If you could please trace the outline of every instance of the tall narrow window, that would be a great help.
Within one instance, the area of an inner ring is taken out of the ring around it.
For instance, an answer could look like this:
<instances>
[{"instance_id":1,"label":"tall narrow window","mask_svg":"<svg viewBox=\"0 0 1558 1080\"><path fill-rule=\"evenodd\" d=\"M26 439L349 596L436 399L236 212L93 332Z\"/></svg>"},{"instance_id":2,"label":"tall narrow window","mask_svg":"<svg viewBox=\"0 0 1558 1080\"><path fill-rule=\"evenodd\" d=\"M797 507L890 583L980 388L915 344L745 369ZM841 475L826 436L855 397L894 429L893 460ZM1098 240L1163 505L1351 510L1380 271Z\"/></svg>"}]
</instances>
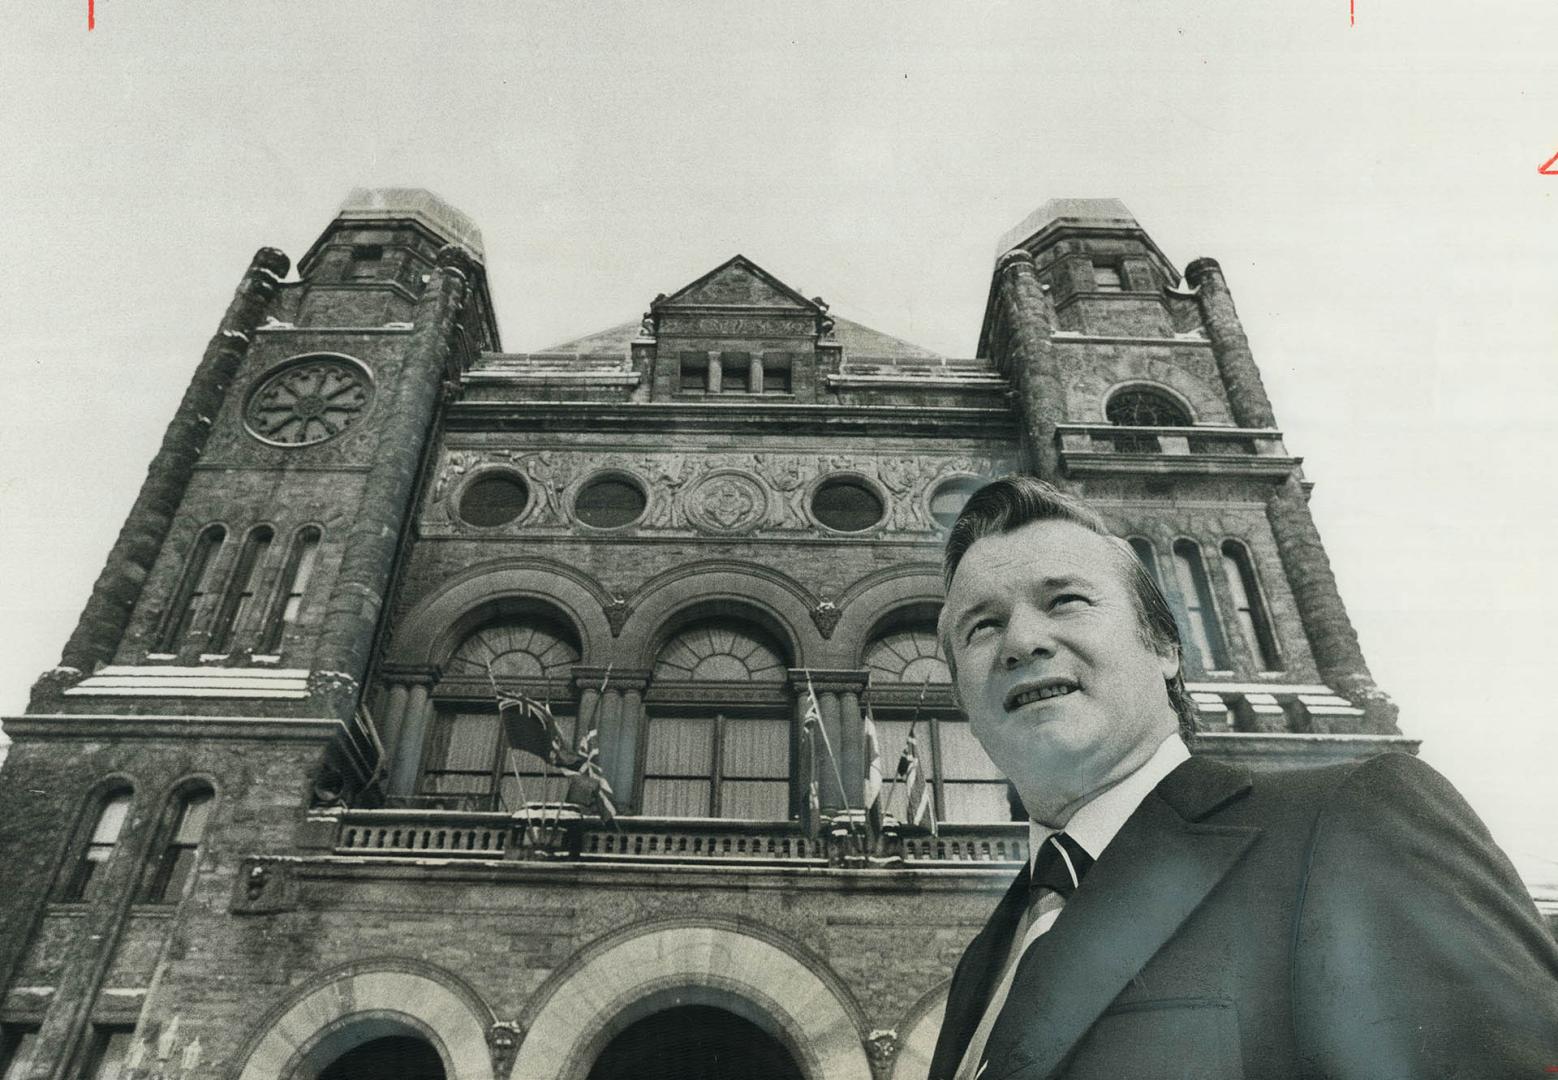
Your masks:
<instances>
[{"instance_id":1,"label":"tall narrow window","mask_svg":"<svg viewBox=\"0 0 1558 1080\"><path fill-rule=\"evenodd\" d=\"M652 717L649 723L644 772L643 813L654 816L713 817L755 820L785 820L789 814L790 776L790 722L782 718L730 717L721 714L710 717Z\"/></svg>"},{"instance_id":2,"label":"tall narrow window","mask_svg":"<svg viewBox=\"0 0 1558 1080\"><path fill-rule=\"evenodd\" d=\"M159 644L160 652L175 652L185 638L214 588L214 569L226 532L221 525L213 525L204 530L197 539L173 602L169 609L170 614Z\"/></svg>"},{"instance_id":3,"label":"tall narrow window","mask_svg":"<svg viewBox=\"0 0 1558 1080\"><path fill-rule=\"evenodd\" d=\"M202 786L187 791L179 798L165 845L147 883L143 899L150 903L172 903L178 901L195 868L199 845L214 797L210 788Z\"/></svg>"},{"instance_id":4,"label":"tall narrow window","mask_svg":"<svg viewBox=\"0 0 1558 1080\"><path fill-rule=\"evenodd\" d=\"M36 1026L7 1024L0 1028L0 1080L20 1080L30 1074L37 1046L38 1030Z\"/></svg>"},{"instance_id":5,"label":"tall narrow window","mask_svg":"<svg viewBox=\"0 0 1558 1080\"><path fill-rule=\"evenodd\" d=\"M1163 586L1158 565L1155 551L1150 541L1141 537L1132 537L1127 540L1130 546L1154 583L1162 590Z\"/></svg>"},{"instance_id":6,"label":"tall narrow window","mask_svg":"<svg viewBox=\"0 0 1558 1080\"><path fill-rule=\"evenodd\" d=\"M754 370L751 353L731 351L721 353L719 362L722 369L720 388L721 393L761 393L761 367L756 370L755 386L753 378Z\"/></svg>"},{"instance_id":7,"label":"tall narrow window","mask_svg":"<svg viewBox=\"0 0 1558 1080\"><path fill-rule=\"evenodd\" d=\"M1188 539L1175 542L1173 549L1179 589L1184 601L1191 641L1198 651L1203 671L1226 670L1228 666L1225 647L1213 604L1206 572L1198 546Z\"/></svg>"},{"instance_id":8,"label":"tall narrow window","mask_svg":"<svg viewBox=\"0 0 1558 1080\"><path fill-rule=\"evenodd\" d=\"M108 1026L100 1025L95 1027L85 1066L80 1074L83 1080L121 1080L126 1074L125 1068L133 1037L134 1026Z\"/></svg>"},{"instance_id":9,"label":"tall narrow window","mask_svg":"<svg viewBox=\"0 0 1558 1080\"><path fill-rule=\"evenodd\" d=\"M132 796L132 792L125 788L110 795L102 805L85 846L81 852L62 899L68 902L89 900L93 897L95 883L101 878L103 869L111 857L126 819Z\"/></svg>"},{"instance_id":10,"label":"tall narrow window","mask_svg":"<svg viewBox=\"0 0 1558 1080\"><path fill-rule=\"evenodd\" d=\"M1270 620L1263 603L1253 565L1248 550L1239 541L1227 540L1221 546L1222 561L1230 592L1234 599L1239 625L1252 656L1261 664L1264 671L1281 670L1280 657Z\"/></svg>"},{"instance_id":11,"label":"tall narrow window","mask_svg":"<svg viewBox=\"0 0 1558 1080\"><path fill-rule=\"evenodd\" d=\"M253 610L261 571L274 534L270 526L258 526L250 531L231 576L210 635L209 648L212 653L227 653L232 646L236 630L243 626Z\"/></svg>"},{"instance_id":12,"label":"tall narrow window","mask_svg":"<svg viewBox=\"0 0 1558 1080\"><path fill-rule=\"evenodd\" d=\"M317 526L305 526L296 534L278 585L276 597L258 648L263 653L275 653L280 650L286 630L297 622L306 591L316 563L322 534Z\"/></svg>"}]
</instances>

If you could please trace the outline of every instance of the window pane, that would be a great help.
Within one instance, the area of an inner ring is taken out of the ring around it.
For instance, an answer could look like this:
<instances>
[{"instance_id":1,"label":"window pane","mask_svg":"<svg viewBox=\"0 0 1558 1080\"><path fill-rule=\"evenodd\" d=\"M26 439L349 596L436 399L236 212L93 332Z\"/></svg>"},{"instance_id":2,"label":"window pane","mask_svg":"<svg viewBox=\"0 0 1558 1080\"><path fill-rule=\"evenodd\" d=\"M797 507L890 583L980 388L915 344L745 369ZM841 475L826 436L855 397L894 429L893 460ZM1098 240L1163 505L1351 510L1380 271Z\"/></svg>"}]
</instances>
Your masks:
<instances>
[{"instance_id":1,"label":"window pane","mask_svg":"<svg viewBox=\"0 0 1558 1080\"><path fill-rule=\"evenodd\" d=\"M786 820L789 813L789 785L787 781L743 781L725 781L721 786L721 817L733 819L766 820Z\"/></svg>"},{"instance_id":2,"label":"window pane","mask_svg":"<svg viewBox=\"0 0 1558 1080\"><path fill-rule=\"evenodd\" d=\"M644 785L643 813L650 816L707 817L709 813L711 782L707 780L670 780L646 778Z\"/></svg>"},{"instance_id":3,"label":"window pane","mask_svg":"<svg viewBox=\"0 0 1558 1080\"><path fill-rule=\"evenodd\" d=\"M943 786L943 795L946 812L946 820L956 822L1004 822L1010 820L1011 814L1007 800L1005 783L949 783Z\"/></svg>"},{"instance_id":4,"label":"window pane","mask_svg":"<svg viewBox=\"0 0 1558 1080\"><path fill-rule=\"evenodd\" d=\"M171 847L166 854L167 865L164 870L165 876L159 895L152 898L152 902L176 903L182 896L187 881L194 871L197 860L197 848L193 846L180 846Z\"/></svg>"},{"instance_id":5,"label":"window pane","mask_svg":"<svg viewBox=\"0 0 1558 1080\"><path fill-rule=\"evenodd\" d=\"M1004 775L991 761L965 722L941 720L937 725L942 759L942 776L948 780L979 779L1004 780Z\"/></svg>"},{"instance_id":6,"label":"window pane","mask_svg":"<svg viewBox=\"0 0 1558 1080\"><path fill-rule=\"evenodd\" d=\"M173 838L176 842L189 843L197 843L202 835L213 799L212 795L209 791L194 793L186 799L182 808L179 822Z\"/></svg>"},{"instance_id":7,"label":"window pane","mask_svg":"<svg viewBox=\"0 0 1558 1080\"><path fill-rule=\"evenodd\" d=\"M5 1069L1 1080L18 1080L28 1074L34 1058L38 1035L37 1031L27 1031L17 1032L7 1031L5 1045L8 1056L4 1061Z\"/></svg>"},{"instance_id":8,"label":"window pane","mask_svg":"<svg viewBox=\"0 0 1558 1080\"><path fill-rule=\"evenodd\" d=\"M512 772L506 772L500 780L500 791L503 805L510 808L517 808L529 802L541 802L552 803L564 801L567 789L567 780L554 769L550 776L544 777L527 773L517 780ZM529 758L534 764L537 759Z\"/></svg>"},{"instance_id":9,"label":"window pane","mask_svg":"<svg viewBox=\"0 0 1558 1080\"><path fill-rule=\"evenodd\" d=\"M114 844L125 822L130 802L130 794L118 794L108 801L101 812L91 839L93 844Z\"/></svg>"},{"instance_id":10,"label":"window pane","mask_svg":"<svg viewBox=\"0 0 1558 1080\"><path fill-rule=\"evenodd\" d=\"M459 714L450 718L443 758L439 764L441 768L453 770L491 770L497 742L498 716L489 714Z\"/></svg>"},{"instance_id":11,"label":"window pane","mask_svg":"<svg viewBox=\"0 0 1558 1080\"><path fill-rule=\"evenodd\" d=\"M97 1045L94 1056L94 1062L88 1074L93 1080L121 1080L128 1074L125 1065L133 1032L129 1030L99 1031Z\"/></svg>"},{"instance_id":12,"label":"window pane","mask_svg":"<svg viewBox=\"0 0 1558 1080\"><path fill-rule=\"evenodd\" d=\"M761 720L739 719L726 721L722 749L722 775L729 777L759 777L787 779L789 774L789 747L790 723L785 720Z\"/></svg>"},{"instance_id":13,"label":"window pane","mask_svg":"<svg viewBox=\"0 0 1558 1080\"><path fill-rule=\"evenodd\" d=\"M685 718L655 718L650 721L645 769L646 775L709 775L712 770L712 744L713 722L710 718L691 719Z\"/></svg>"}]
</instances>

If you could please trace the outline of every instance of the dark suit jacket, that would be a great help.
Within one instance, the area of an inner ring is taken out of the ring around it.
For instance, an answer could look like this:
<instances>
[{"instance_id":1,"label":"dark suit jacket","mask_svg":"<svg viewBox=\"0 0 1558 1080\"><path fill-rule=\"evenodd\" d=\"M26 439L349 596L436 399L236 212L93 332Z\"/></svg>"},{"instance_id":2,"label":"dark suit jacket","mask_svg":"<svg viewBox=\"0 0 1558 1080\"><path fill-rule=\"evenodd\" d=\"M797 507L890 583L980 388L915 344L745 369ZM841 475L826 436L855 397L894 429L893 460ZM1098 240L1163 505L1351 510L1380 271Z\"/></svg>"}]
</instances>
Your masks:
<instances>
[{"instance_id":1,"label":"dark suit jacket","mask_svg":"<svg viewBox=\"0 0 1558 1080\"><path fill-rule=\"evenodd\" d=\"M1444 1080L1542 1077L1558 1064L1558 948L1506 857L1448 781L1412 756L1390 753L1365 762L1282 773L1250 773L1209 759L1191 758L1163 780L1127 821L1053 925L1023 956L1003 1014L987 1042L983 1080L1229 1078L1334 1078L1338 1080ZM951 1079L984 1009L1027 896L1024 870L957 967L930 1077Z\"/></svg>"}]
</instances>

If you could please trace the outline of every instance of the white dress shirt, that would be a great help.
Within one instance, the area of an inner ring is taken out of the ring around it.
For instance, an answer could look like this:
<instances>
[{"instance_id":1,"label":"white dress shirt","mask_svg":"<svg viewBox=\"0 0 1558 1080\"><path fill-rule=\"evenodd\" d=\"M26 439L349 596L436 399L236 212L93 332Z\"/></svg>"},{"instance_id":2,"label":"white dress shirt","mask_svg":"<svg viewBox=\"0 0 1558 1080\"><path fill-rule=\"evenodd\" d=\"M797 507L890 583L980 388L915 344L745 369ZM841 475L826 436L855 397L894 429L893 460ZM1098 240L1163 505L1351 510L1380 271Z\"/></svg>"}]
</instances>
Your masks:
<instances>
[{"instance_id":1,"label":"white dress shirt","mask_svg":"<svg viewBox=\"0 0 1558 1080\"><path fill-rule=\"evenodd\" d=\"M1161 780L1191 756L1185 744L1177 732L1166 737L1150 759L1129 776L1080 807L1066 824L1064 831L1096 861L1139 805ZM1002 976L968 1046L957 1074L958 1080L972 1080L977 1077L988 1037L1011 989L1019 960L1031 944L1051 928L1065 905L1062 897L1048 890L1020 922L1004 965ZM1037 856L1051 836L1063 830L1030 821L1030 876L1034 871Z\"/></svg>"}]
</instances>

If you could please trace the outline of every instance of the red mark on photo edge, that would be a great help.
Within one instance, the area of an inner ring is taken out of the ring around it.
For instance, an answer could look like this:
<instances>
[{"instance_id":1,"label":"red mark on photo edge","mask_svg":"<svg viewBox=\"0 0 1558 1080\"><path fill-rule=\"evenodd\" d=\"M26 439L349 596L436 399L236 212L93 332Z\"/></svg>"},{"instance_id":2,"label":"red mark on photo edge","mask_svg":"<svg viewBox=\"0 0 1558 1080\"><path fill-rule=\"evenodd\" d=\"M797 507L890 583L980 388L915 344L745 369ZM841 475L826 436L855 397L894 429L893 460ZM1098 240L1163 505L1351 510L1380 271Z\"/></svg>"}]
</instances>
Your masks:
<instances>
[{"instance_id":1,"label":"red mark on photo edge","mask_svg":"<svg viewBox=\"0 0 1558 1080\"><path fill-rule=\"evenodd\" d=\"M1558 157L1558 153L1555 153L1548 161L1539 167L1538 172L1543 175L1558 176ZM1558 1066L1551 1066L1548 1071L1558 1073Z\"/></svg>"},{"instance_id":2,"label":"red mark on photo edge","mask_svg":"<svg viewBox=\"0 0 1558 1080\"><path fill-rule=\"evenodd\" d=\"M1349 0L1349 25L1351 26L1355 25L1355 4L1356 0Z\"/></svg>"},{"instance_id":3,"label":"red mark on photo edge","mask_svg":"<svg viewBox=\"0 0 1558 1080\"><path fill-rule=\"evenodd\" d=\"M88 0L87 30L92 31L95 27L95 0Z\"/></svg>"}]
</instances>

